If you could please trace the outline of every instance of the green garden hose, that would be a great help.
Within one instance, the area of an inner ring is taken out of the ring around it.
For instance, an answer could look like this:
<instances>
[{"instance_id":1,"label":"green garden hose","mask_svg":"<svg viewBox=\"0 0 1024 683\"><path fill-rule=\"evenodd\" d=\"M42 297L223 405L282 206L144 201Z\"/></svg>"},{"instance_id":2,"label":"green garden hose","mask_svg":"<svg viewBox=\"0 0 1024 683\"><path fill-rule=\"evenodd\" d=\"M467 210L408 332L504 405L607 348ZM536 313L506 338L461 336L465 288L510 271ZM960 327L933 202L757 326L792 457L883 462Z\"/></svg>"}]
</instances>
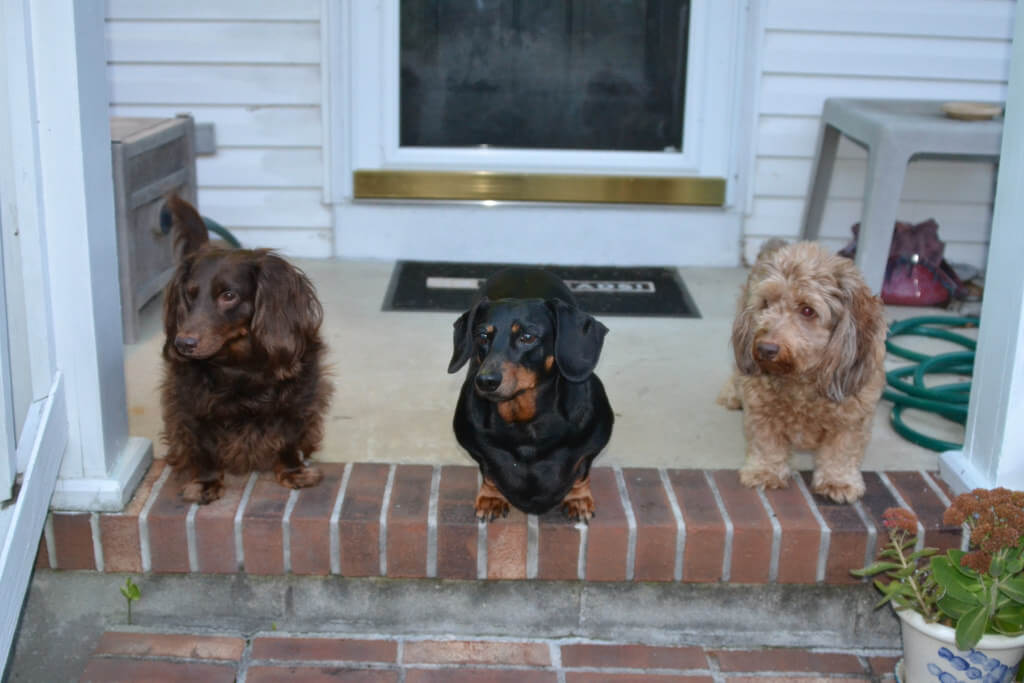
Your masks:
<instances>
[{"instance_id":1,"label":"green garden hose","mask_svg":"<svg viewBox=\"0 0 1024 683\"><path fill-rule=\"evenodd\" d=\"M970 387L970 382L959 382L928 387L923 379L929 374L947 374L972 375L976 344L973 339L944 328L978 327L979 317L922 316L895 322L890 327L886 342L886 349L891 354L915 362L913 364L890 371L886 375L887 384L894 389L883 391L883 398L894 403L890 418L894 430L904 438L916 444L934 451L958 450L963 445L931 437L909 427L902 418L904 409L911 408L934 413L960 424L966 424ZM930 337L958 344L968 350L930 356L901 347L892 342L893 337L902 335Z\"/></svg>"}]
</instances>

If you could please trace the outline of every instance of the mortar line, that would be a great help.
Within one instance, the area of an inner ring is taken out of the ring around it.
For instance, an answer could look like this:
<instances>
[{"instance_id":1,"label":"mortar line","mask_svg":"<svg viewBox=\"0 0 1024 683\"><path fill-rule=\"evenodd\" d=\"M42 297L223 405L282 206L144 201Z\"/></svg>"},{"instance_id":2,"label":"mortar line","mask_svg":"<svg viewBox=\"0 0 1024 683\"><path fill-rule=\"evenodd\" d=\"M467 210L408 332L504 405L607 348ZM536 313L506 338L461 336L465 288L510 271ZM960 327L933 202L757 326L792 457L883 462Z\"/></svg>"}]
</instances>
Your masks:
<instances>
[{"instance_id":1,"label":"mortar line","mask_svg":"<svg viewBox=\"0 0 1024 683\"><path fill-rule=\"evenodd\" d=\"M537 515L531 514L527 516L527 542L526 579L536 579L538 574L539 560L539 524Z\"/></svg>"},{"instance_id":2,"label":"mortar line","mask_svg":"<svg viewBox=\"0 0 1024 683\"><path fill-rule=\"evenodd\" d=\"M478 518L477 555L477 579L487 579L487 521ZM482 474L478 471L477 475L478 489L482 486Z\"/></svg>"},{"instance_id":3,"label":"mortar line","mask_svg":"<svg viewBox=\"0 0 1024 683\"><path fill-rule=\"evenodd\" d=\"M860 518L867 531L864 566L868 566L873 563L877 549L877 544L878 540L876 527L871 521L860 499L852 504L854 509Z\"/></svg>"},{"instance_id":4,"label":"mortar line","mask_svg":"<svg viewBox=\"0 0 1024 683\"><path fill-rule=\"evenodd\" d=\"M757 488L756 492L767 515L772 528L772 536L771 551L769 569L769 581L775 584L778 580L778 574L780 558L782 529L776 514L762 488Z\"/></svg>"},{"instance_id":5,"label":"mortar line","mask_svg":"<svg viewBox=\"0 0 1024 683\"><path fill-rule=\"evenodd\" d=\"M879 471L878 474L879 478L883 484L897 501L900 506L914 513L916 518L917 514L899 492L895 486L888 477L885 472ZM918 517L917 526L917 537L915 545L915 551L919 551L924 547L925 537L925 530Z\"/></svg>"},{"instance_id":6,"label":"mortar line","mask_svg":"<svg viewBox=\"0 0 1024 683\"><path fill-rule=\"evenodd\" d=\"M104 572L104 557L101 534L100 521L100 517L98 512L92 512L90 515L90 524L96 570L98 572Z\"/></svg>"},{"instance_id":7,"label":"mortar line","mask_svg":"<svg viewBox=\"0 0 1024 683\"><path fill-rule=\"evenodd\" d=\"M665 468L659 468L658 471L677 526L675 555L674 562L674 572L673 577L676 582L682 581L684 556L686 537L686 525L676 496Z\"/></svg>"},{"instance_id":8,"label":"mortar line","mask_svg":"<svg viewBox=\"0 0 1024 683\"><path fill-rule=\"evenodd\" d=\"M53 526L53 513L48 511L44 524L44 539L45 539L50 569L57 569L56 546L55 534Z\"/></svg>"},{"instance_id":9,"label":"mortar line","mask_svg":"<svg viewBox=\"0 0 1024 683\"><path fill-rule=\"evenodd\" d=\"M734 534L734 526L725 506L724 501L718 488L713 478L708 470L703 470L702 472L711 490L723 520L725 528L725 539L723 551L722 582L729 582L731 574L732 549Z\"/></svg>"},{"instance_id":10,"label":"mortar line","mask_svg":"<svg viewBox=\"0 0 1024 683\"><path fill-rule=\"evenodd\" d=\"M283 562L282 566L284 574L291 574L291 516L300 496L300 490L296 489L291 489L282 518L282 542Z\"/></svg>"},{"instance_id":11,"label":"mortar line","mask_svg":"<svg viewBox=\"0 0 1024 683\"><path fill-rule=\"evenodd\" d=\"M831 540L831 529L822 515L812 495L803 478L797 471L792 474L798 488L803 496L819 526L820 532L820 538L815 579L817 583L824 583L826 574L828 556L830 552Z\"/></svg>"},{"instance_id":12,"label":"mortar line","mask_svg":"<svg viewBox=\"0 0 1024 683\"><path fill-rule=\"evenodd\" d=\"M621 501L627 521L628 533L628 541L626 561L626 581L634 580L637 537L637 525L635 515L633 510L621 466L615 466L613 468Z\"/></svg>"},{"instance_id":13,"label":"mortar line","mask_svg":"<svg viewBox=\"0 0 1024 683\"><path fill-rule=\"evenodd\" d=\"M334 575L341 575L340 515L352 469L352 463L346 463L343 472L341 483L329 519L329 536L330 572Z\"/></svg>"},{"instance_id":14,"label":"mortar line","mask_svg":"<svg viewBox=\"0 0 1024 683\"><path fill-rule=\"evenodd\" d=\"M586 560L588 544L589 524L581 521L576 523L575 527L579 532L579 545L577 567L577 577L579 581L584 581L586 577Z\"/></svg>"},{"instance_id":15,"label":"mortar line","mask_svg":"<svg viewBox=\"0 0 1024 683\"><path fill-rule=\"evenodd\" d=\"M140 539L140 550L142 569L144 573L151 571L152 566L151 557L151 551L148 521L150 511L161 491L170 474L171 468L165 467L151 489L148 497L141 511L138 519Z\"/></svg>"},{"instance_id":16,"label":"mortar line","mask_svg":"<svg viewBox=\"0 0 1024 683\"><path fill-rule=\"evenodd\" d=\"M379 524L378 547L380 576L387 576L387 522L389 514L390 501L394 484L397 464L391 464L388 471L388 475L382 499L381 510L379 518Z\"/></svg>"},{"instance_id":17,"label":"mortar line","mask_svg":"<svg viewBox=\"0 0 1024 683\"><path fill-rule=\"evenodd\" d=\"M189 570L192 574L199 572L199 568L196 527L195 522L199 507L197 503L192 503L186 516L186 542Z\"/></svg>"},{"instance_id":18,"label":"mortar line","mask_svg":"<svg viewBox=\"0 0 1024 683\"><path fill-rule=\"evenodd\" d=\"M947 508L951 506L952 502L943 489L938 484L935 480L932 474L923 469L919 470L921 475L928 484ZM960 549L965 552L969 551L970 539L970 527L965 523L961 525L961 542Z\"/></svg>"},{"instance_id":19,"label":"mortar line","mask_svg":"<svg viewBox=\"0 0 1024 683\"><path fill-rule=\"evenodd\" d=\"M245 644L242 655L238 663L238 673L236 683L246 683L246 680L249 666L252 660L252 642L254 637L246 637Z\"/></svg>"},{"instance_id":20,"label":"mortar line","mask_svg":"<svg viewBox=\"0 0 1024 683\"><path fill-rule=\"evenodd\" d=\"M434 464L432 472L427 524L427 559L426 574L427 578L436 578L437 574L438 548L438 519L439 487L441 475L441 468L440 464Z\"/></svg>"},{"instance_id":21,"label":"mortar line","mask_svg":"<svg viewBox=\"0 0 1024 683\"><path fill-rule=\"evenodd\" d=\"M236 562L239 571L244 571L244 553L243 530L243 522L245 510L249 501L258 477L257 472L252 472L247 482L233 520L235 544Z\"/></svg>"}]
</instances>

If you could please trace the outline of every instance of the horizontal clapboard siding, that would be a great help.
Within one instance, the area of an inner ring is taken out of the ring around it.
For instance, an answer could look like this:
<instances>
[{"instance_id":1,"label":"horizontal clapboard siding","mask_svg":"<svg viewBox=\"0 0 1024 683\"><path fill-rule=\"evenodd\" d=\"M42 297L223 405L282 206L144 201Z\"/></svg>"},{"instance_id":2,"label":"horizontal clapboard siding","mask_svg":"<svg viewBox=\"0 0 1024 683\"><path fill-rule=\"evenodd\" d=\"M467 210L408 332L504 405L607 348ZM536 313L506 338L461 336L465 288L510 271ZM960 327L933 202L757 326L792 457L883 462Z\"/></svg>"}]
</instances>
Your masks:
<instances>
[{"instance_id":1,"label":"horizontal clapboard siding","mask_svg":"<svg viewBox=\"0 0 1024 683\"><path fill-rule=\"evenodd\" d=\"M331 210L322 203L324 164L323 156L320 0L256 1L213 0L199 3L138 0L108 0L106 33L108 56L108 81L112 116L165 117L188 111L198 123L214 124L217 153L197 158L200 210L232 231L247 247L272 247L292 256L327 257L333 253Z\"/></svg>"},{"instance_id":2,"label":"horizontal clapboard siding","mask_svg":"<svg viewBox=\"0 0 1024 683\"><path fill-rule=\"evenodd\" d=\"M829 97L913 98L941 100L1001 101L1005 99L1015 3L1010 0L872 0L856 3L822 3L816 0L769 0L763 4L759 97L752 199L745 225L745 257L750 260L767 237L797 237L808 187L824 100ZM985 265L996 170L990 162L928 160L911 162L904 185L899 219L917 221L933 217L940 223L940 236L947 244L947 259ZM847 139L842 139L823 222L822 240L835 247L848 241L851 225L860 218L866 170L866 151Z\"/></svg>"}]
</instances>

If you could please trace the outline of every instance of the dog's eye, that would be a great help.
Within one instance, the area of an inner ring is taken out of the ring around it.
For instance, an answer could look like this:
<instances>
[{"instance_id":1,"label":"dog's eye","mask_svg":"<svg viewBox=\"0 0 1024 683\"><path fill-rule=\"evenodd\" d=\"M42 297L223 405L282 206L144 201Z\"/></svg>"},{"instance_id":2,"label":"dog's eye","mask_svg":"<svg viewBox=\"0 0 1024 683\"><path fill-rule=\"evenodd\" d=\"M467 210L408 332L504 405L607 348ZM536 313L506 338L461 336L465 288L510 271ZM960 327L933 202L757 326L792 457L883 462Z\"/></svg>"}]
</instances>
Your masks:
<instances>
[{"instance_id":1,"label":"dog's eye","mask_svg":"<svg viewBox=\"0 0 1024 683\"><path fill-rule=\"evenodd\" d=\"M488 330L484 329L477 332L476 337L478 342L485 343L489 341L491 336Z\"/></svg>"},{"instance_id":2,"label":"dog's eye","mask_svg":"<svg viewBox=\"0 0 1024 683\"><path fill-rule=\"evenodd\" d=\"M524 333L518 338L519 343L526 345L532 344L537 340L537 336L533 334L529 333Z\"/></svg>"},{"instance_id":3,"label":"dog's eye","mask_svg":"<svg viewBox=\"0 0 1024 683\"><path fill-rule=\"evenodd\" d=\"M236 292L232 290L226 290L220 294L220 298L222 302L228 303L232 303L237 300L238 296Z\"/></svg>"},{"instance_id":4,"label":"dog's eye","mask_svg":"<svg viewBox=\"0 0 1024 683\"><path fill-rule=\"evenodd\" d=\"M800 313L803 317L810 319L816 317L816 313L814 309L809 306L801 306Z\"/></svg>"}]
</instances>

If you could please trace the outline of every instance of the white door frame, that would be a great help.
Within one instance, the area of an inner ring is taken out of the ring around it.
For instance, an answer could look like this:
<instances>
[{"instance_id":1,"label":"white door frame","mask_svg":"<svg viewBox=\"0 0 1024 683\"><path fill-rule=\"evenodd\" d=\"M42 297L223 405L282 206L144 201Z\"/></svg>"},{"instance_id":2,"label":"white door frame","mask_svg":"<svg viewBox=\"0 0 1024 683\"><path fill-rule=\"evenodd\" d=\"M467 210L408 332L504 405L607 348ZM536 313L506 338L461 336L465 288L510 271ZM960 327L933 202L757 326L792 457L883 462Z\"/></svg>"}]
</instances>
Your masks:
<instances>
[{"instance_id":1,"label":"white door frame","mask_svg":"<svg viewBox=\"0 0 1024 683\"><path fill-rule=\"evenodd\" d=\"M755 95L749 81L750 55L757 51L757 3L740 0L692 0L684 154L541 151L408 149L398 147L397 0L324 2L322 18L324 81L323 106L325 165L324 199L333 205L335 222L335 254L343 257L618 264L738 265L743 211L750 168L749 145ZM352 171L366 169L496 170L714 176L727 178L726 206L722 208L556 204L352 200ZM516 240L506 238L514 230Z\"/></svg>"}]
</instances>

